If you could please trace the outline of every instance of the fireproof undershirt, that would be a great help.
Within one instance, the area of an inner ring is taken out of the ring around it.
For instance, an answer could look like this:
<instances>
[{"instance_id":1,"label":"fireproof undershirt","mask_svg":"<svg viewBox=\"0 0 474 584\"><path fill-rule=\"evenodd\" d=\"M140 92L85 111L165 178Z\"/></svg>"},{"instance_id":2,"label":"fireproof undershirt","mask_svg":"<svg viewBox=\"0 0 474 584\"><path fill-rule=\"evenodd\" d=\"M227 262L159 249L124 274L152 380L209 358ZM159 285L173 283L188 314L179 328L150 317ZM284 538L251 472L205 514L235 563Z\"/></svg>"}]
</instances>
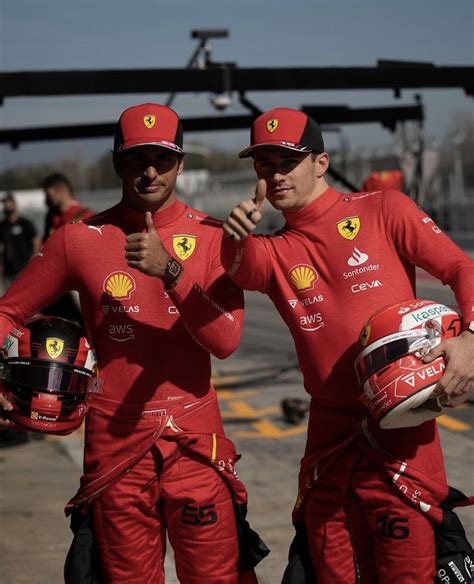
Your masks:
<instances>
[{"instance_id":1,"label":"fireproof undershirt","mask_svg":"<svg viewBox=\"0 0 474 584\"><path fill-rule=\"evenodd\" d=\"M420 266L453 288L464 322L474 321L474 262L438 228L436 224L406 195L394 190L342 194L330 188L309 205L299 210L285 212L286 226L274 235L249 237L242 242L224 238L222 258L227 272L241 288L267 293L291 331L295 343L306 390L318 402L333 407L362 408L356 399L359 392L353 365L358 345L358 336L365 322L375 310L415 297L415 266Z\"/></svg>"},{"instance_id":2,"label":"fireproof undershirt","mask_svg":"<svg viewBox=\"0 0 474 584\"><path fill-rule=\"evenodd\" d=\"M50 237L39 254L33 258L13 285L0 301L0 335L2 340L13 326L22 322L68 290L78 290L87 333L97 350L100 376L104 381L102 397L128 403L177 398L185 393L201 397L210 390L210 353L220 358L228 356L238 346L243 318L243 294L227 277L220 262L222 231L221 224L177 200L168 207L154 214L153 219L157 231L167 250L183 264L184 271L175 288L167 292L161 279L148 276L128 266L125 259L126 235L145 230L145 216L126 207L122 203L84 222L65 225Z\"/></svg>"}]
</instances>

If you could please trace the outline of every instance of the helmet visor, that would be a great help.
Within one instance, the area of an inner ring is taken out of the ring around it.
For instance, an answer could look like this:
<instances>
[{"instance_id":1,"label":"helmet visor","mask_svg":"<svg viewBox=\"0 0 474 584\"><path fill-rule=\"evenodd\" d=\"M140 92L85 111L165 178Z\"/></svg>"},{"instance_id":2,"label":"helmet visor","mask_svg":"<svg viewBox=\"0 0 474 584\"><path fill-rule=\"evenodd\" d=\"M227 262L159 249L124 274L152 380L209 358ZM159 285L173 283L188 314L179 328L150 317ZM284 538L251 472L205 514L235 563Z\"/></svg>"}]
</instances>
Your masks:
<instances>
[{"instance_id":1,"label":"helmet visor","mask_svg":"<svg viewBox=\"0 0 474 584\"><path fill-rule=\"evenodd\" d=\"M95 393L100 393L102 384L100 379L92 375L91 371L80 367L55 363L48 363L26 359L13 358L6 361L4 366L3 377L6 382L23 387L28 387L38 391L44 391L56 393L67 393L84 394L92 392Z\"/></svg>"},{"instance_id":2,"label":"helmet visor","mask_svg":"<svg viewBox=\"0 0 474 584\"><path fill-rule=\"evenodd\" d=\"M364 350L357 359L355 365L357 375L360 384L362 384L370 377L395 361L409 354L419 351L424 354L428 352L431 347L430 336L426 329L417 329L414 331L407 331L404 333L396 333L378 341Z\"/></svg>"}]
</instances>

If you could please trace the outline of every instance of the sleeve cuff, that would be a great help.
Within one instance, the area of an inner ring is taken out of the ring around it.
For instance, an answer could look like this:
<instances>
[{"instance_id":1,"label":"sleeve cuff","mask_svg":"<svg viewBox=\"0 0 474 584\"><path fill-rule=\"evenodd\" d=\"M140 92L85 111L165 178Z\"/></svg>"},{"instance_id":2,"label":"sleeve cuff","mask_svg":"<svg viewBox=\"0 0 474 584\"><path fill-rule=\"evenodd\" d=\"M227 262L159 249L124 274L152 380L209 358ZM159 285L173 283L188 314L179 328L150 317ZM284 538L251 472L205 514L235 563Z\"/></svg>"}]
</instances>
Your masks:
<instances>
[{"instance_id":1,"label":"sleeve cuff","mask_svg":"<svg viewBox=\"0 0 474 584\"><path fill-rule=\"evenodd\" d=\"M169 296L178 307L188 296L192 289L195 284L192 280L188 272L184 270L178 281L175 286L171 289L166 291Z\"/></svg>"}]
</instances>

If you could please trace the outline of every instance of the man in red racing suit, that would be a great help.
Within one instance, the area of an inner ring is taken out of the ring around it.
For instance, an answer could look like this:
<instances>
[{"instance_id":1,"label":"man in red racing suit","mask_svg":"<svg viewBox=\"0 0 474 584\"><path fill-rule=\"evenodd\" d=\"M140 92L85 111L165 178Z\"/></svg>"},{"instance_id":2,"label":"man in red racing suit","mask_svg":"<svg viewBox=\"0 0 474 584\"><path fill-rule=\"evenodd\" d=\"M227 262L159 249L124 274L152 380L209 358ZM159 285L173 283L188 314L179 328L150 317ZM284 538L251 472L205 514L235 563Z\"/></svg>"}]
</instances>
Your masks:
<instances>
[{"instance_id":1,"label":"man in red racing suit","mask_svg":"<svg viewBox=\"0 0 474 584\"><path fill-rule=\"evenodd\" d=\"M445 470L435 421L406 429L381 430L367 414L358 398L359 392L354 366L360 329L376 309L415 297L415 266L420 266L453 288L467 329L474 316L474 262L459 249L412 200L398 191L390 190L342 194L327 185L324 175L329 165L318 124L301 112L280 108L261 115L252 126L252 145L239 156L252 156L258 180L255 198L236 205L224 225L223 263L232 279L243 288L268 294L293 335L306 389L311 398L307 443L301 469L299 494L294 519L304 521L311 560L318 584L373 582L415 584L432 582L435 576L433 523L416 506L402 496L390 471L396 459L433 481L446 483ZM461 395L474 378L474 335L467 331L436 348L426 360L431 360L444 353L448 365L441 383L443 392ZM261 220L264 198L284 214L286 226L274 235L247 237ZM385 464L372 454L370 448L387 456Z\"/></svg>"},{"instance_id":2,"label":"man in red racing suit","mask_svg":"<svg viewBox=\"0 0 474 584\"><path fill-rule=\"evenodd\" d=\"M144 584L164 582L163 566L166 530L174 550L178 577L184 584L235 584L239 581L239 549L233 505L246 503L246 493L233 468L238 457L232 443L225 437L215 393L210 381L210 353L223 359L233 352L239 343L243 314L243 294L226 276L220 263L221 224L184 204L175 197L176 178L183 168L181 121L173 110L156 104L144 104L126 109L118 124L114 152L114 165L123 183L122 202L84 222L65 225L52 235L0 303L0 336L69 289L79 292L87 333L97 351L103 392L91 398L85 434L84 469L80 490L67 507L91 511L104 583ZM4 409L11 407L2 397Z\"/></svg>"}]
</instances>

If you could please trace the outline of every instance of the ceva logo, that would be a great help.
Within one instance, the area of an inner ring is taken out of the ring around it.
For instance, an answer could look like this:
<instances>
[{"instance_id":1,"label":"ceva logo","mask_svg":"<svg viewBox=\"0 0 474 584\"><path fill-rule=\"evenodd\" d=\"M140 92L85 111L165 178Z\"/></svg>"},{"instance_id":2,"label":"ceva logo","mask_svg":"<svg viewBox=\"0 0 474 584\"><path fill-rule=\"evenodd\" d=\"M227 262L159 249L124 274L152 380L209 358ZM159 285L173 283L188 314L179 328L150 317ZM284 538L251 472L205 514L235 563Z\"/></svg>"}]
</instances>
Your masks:
<instances>
[{"instance_id":1,"label":"ceva logo","mask_svg":"<svg viewBox=\"0 0 474 584\"><path fill-rule=\"evenodd\" d=\"M378 280L375 280L371 282L366 282L352 285L350 290L354 293L362 292L365 291L382 286L382 282Z\"/></svg>"}]
</instances>

